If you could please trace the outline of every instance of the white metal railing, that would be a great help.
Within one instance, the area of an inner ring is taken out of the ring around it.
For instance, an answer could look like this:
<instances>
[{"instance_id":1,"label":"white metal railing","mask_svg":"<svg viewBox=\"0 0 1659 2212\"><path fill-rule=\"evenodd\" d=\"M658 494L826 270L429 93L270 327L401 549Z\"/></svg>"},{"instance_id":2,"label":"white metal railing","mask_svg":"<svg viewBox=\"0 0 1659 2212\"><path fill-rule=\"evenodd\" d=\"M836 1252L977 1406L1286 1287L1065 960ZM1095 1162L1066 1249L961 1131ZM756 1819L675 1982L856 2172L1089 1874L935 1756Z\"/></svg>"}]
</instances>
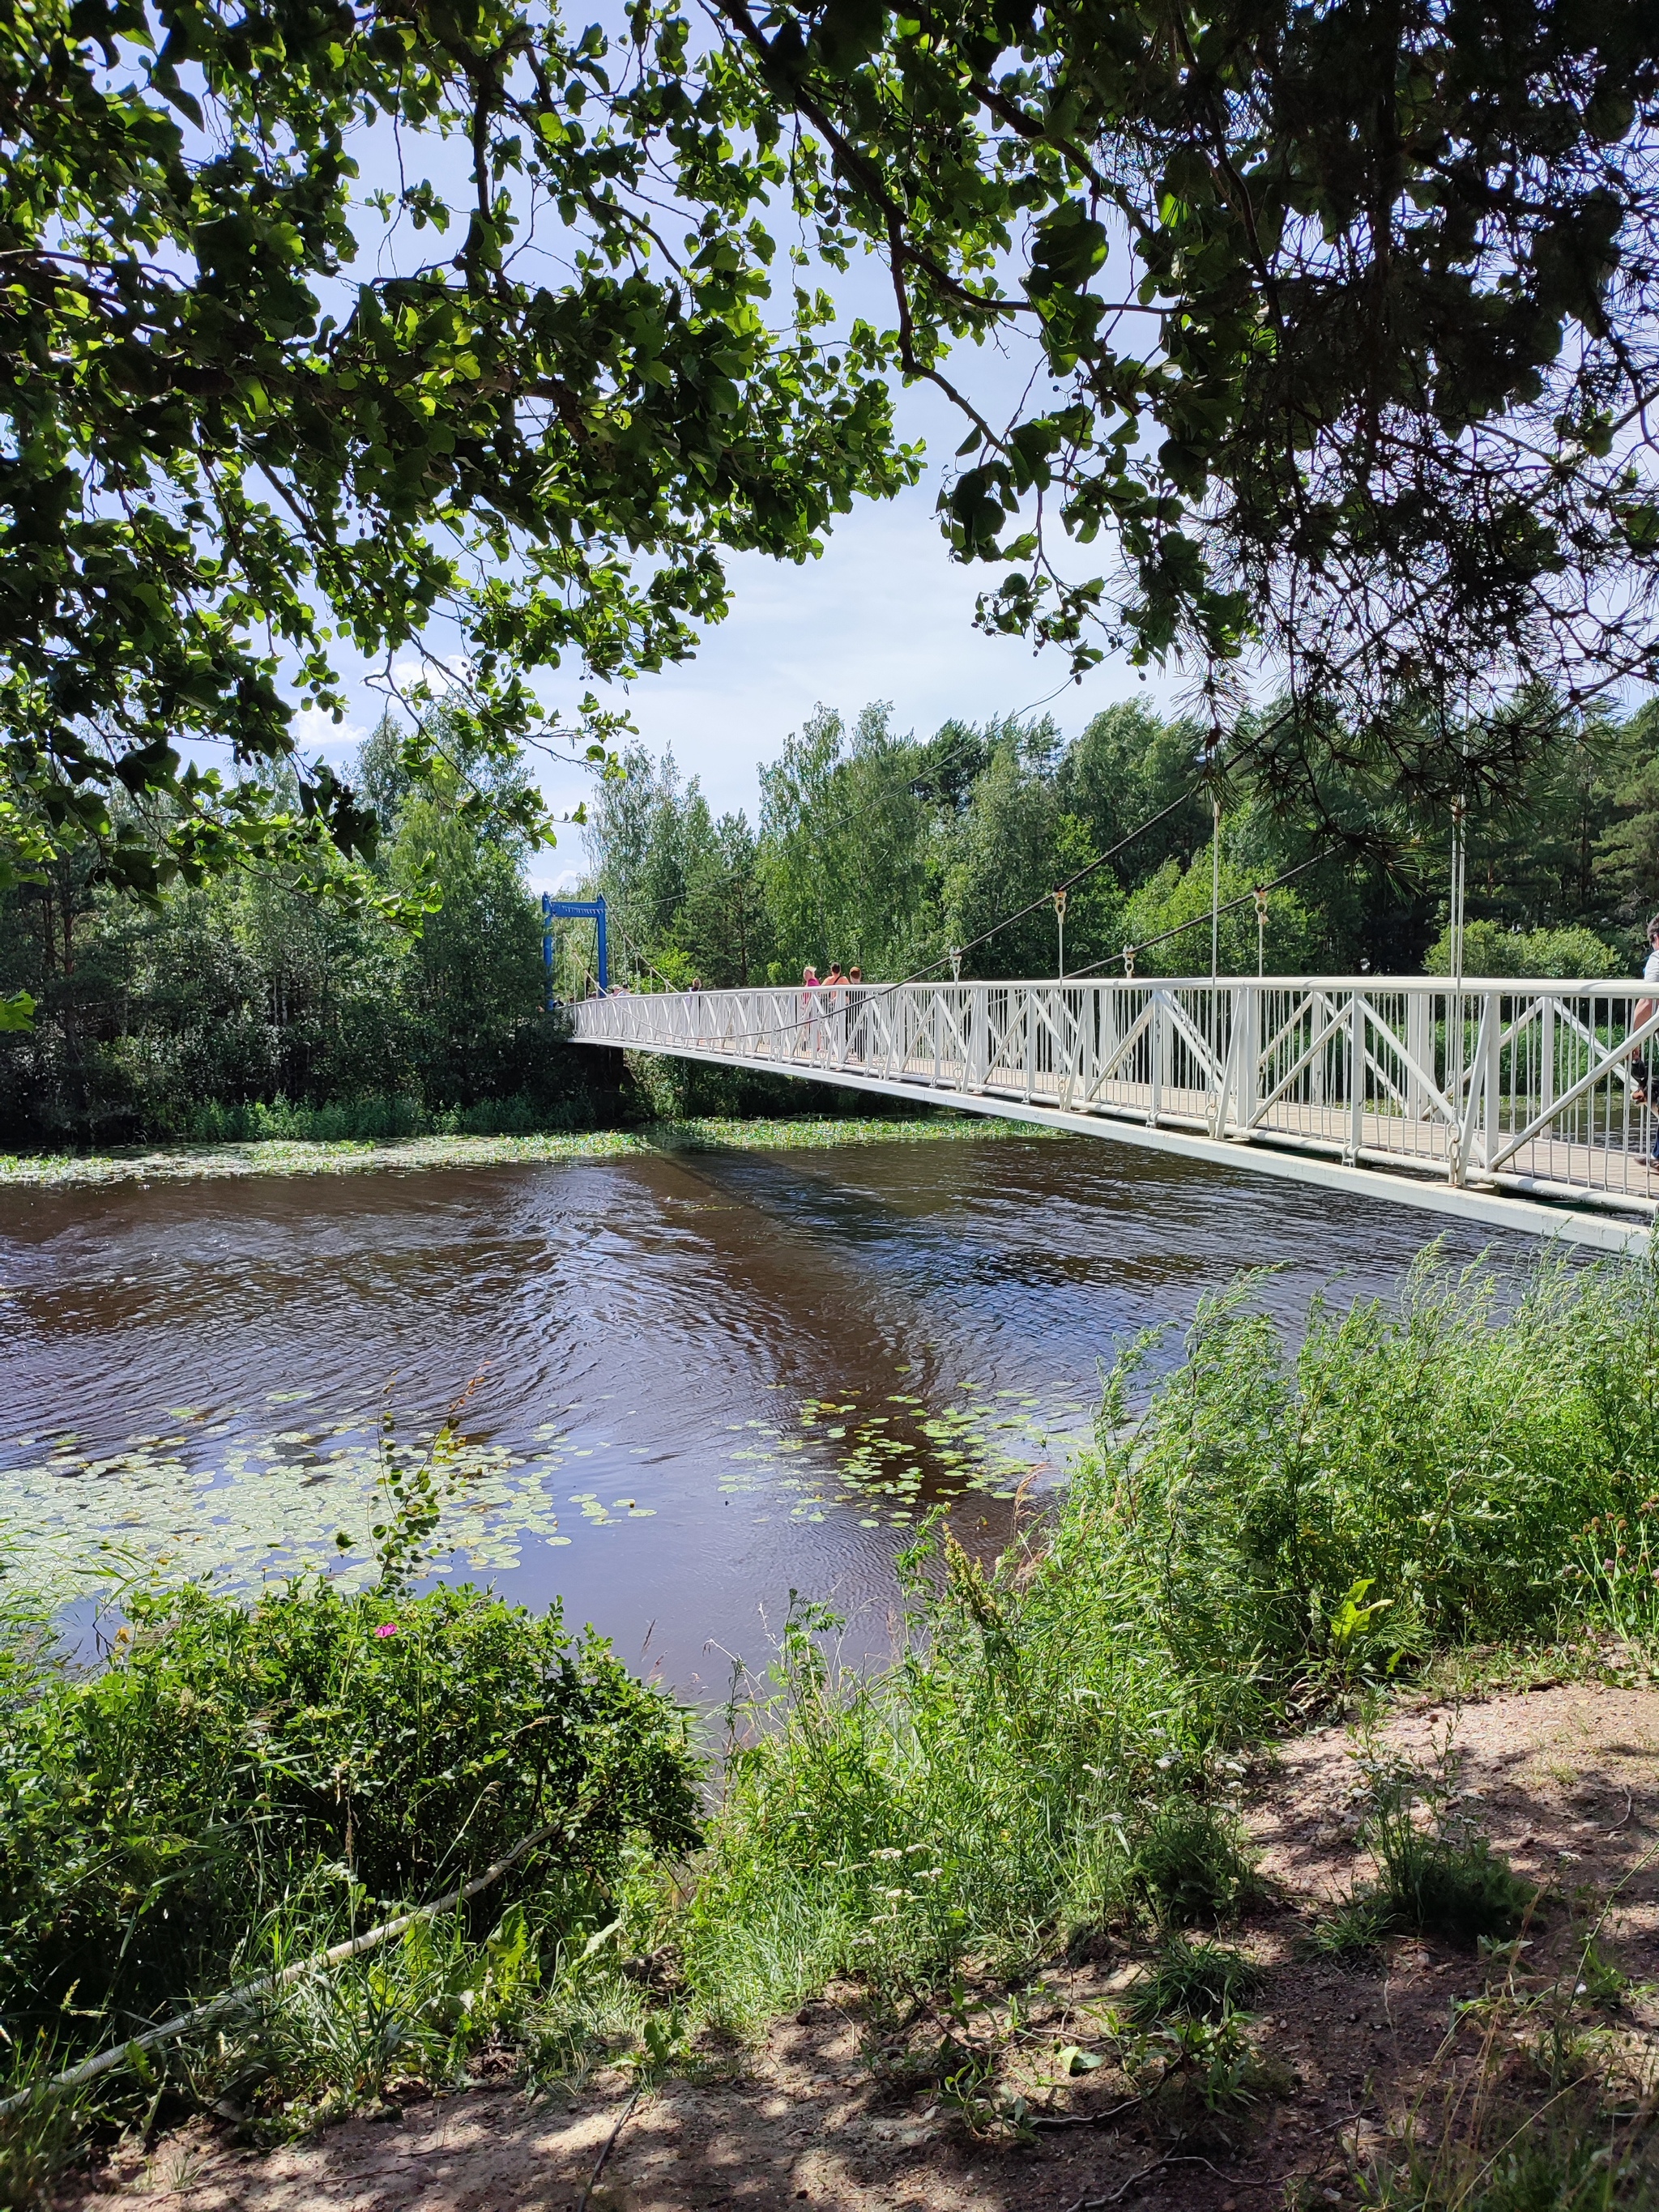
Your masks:
<instances>
[{"instance_id":1,"label":"white metal railing","mask_svg":"<svg viewBox=\"0 0 1659 2212\"><path fill-rule=\"evenodd\" d=\"M727 1060L744 1066L998 1099L1409 1171L1462 1185L1511 1189L1651 1213L1659 1188L1648 1166L1656 1127L1641 1082L1641 1055L1654 1052L1654 1091L1659 1095L1659 1014L1632 1029L1632 1012L1650 989L1640 982L1532 981L1401 977L1272 977L1259 979L975 982L611 995L571 1007L576 1040Z\"/></svg>"}]
</instances>

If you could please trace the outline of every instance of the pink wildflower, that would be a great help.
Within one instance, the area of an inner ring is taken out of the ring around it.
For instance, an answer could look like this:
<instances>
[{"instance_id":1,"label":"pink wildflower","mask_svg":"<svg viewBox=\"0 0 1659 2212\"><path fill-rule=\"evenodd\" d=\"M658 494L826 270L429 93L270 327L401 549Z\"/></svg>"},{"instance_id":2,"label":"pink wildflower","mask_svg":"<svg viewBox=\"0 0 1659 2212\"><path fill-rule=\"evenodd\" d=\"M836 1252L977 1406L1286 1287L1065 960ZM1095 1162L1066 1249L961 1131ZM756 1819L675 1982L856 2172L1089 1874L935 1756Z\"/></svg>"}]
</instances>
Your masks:
<instances>
[{"instance_id":1,"label":"pink wildflower","mask_svg":"<svg viewBox=\"0 0 1659 2212\"><path fill-rule=\"evenodd\" d=\"M387 1638L397 1633L397 1623L385 1623L375 1629L374 1635L379 1638Z\"/></svg>"}]
</instances>

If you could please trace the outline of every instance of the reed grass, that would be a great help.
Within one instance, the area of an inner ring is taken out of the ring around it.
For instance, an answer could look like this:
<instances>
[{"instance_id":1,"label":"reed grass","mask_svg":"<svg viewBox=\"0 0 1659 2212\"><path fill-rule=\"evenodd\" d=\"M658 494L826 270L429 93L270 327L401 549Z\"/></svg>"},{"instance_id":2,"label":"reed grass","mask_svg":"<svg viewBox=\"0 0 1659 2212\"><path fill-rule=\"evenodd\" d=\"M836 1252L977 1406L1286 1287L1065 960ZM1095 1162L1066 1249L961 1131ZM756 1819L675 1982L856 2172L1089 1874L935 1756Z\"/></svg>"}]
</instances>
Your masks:
<instances>
[{"instance_id":1,"label":"reed grass","mask_svg":"<svg viewBox=\"0 0 1659 2212\"><path fill-rule=\"evenodd\" d=\"M1097 1440L1054 1510L989 1570L971 1560L939 1515L901 1564L908 1589L904 1650L883 1671L839 1667L833 1618L798 1607L769 1683L748 1686L734 1707L722 1798L694 1894L677 1921L688 1980L711 2017L748 2029L837 1973L894 1993L948 1978L969 1960L1008 1974L1087 1930L1139 1914L1188 1926L1226 1919L1244 1879L1228 1830L1243 1747L1461 1644L1569 1638L1596 1627L1645 1635L1656 1617L1644 1534L1659 1505L1659 1278L1646 1261L1454 1270L1431 1249L1389 1300L1316 1304L1298 1345L1240 1283L1200 1306L1179 1367L1135 1407L1150 1345L1136 1346L1108 1382ZM1489 1902L1500 1918L1510 1900L1494 1868ZM1400 1877L1434 1887L1439 1863Z\"/></svg>"}]
</instances>

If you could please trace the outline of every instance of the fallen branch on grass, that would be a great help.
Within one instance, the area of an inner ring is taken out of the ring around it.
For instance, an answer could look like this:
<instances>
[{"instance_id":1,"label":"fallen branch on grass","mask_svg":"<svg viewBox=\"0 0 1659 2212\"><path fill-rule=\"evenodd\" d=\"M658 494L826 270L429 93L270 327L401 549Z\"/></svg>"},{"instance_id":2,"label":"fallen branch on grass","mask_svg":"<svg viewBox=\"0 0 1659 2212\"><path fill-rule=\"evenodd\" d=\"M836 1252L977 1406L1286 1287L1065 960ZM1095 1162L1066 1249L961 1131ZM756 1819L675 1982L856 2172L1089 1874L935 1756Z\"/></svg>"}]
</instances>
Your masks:
<instances>
[{"instance_id":1,"label":"fallen branch on grass","mask_svg":"<svg viewBox=\"0 0 1659 2212\"><path fill-rule=\"evenodd\" d=\"M403 1933L414 1925L466 1902L488 1887L534 1846L556 1832L565 1823L555 1820L533 1832L483 1873L440 1899L418 1907L303 1960L228 1990L219 1996L0 2101L0 2118L22 2107L36 2099L79 2087L130 2062L135 2054L206 2025L241 2007L287 1988L312 1971L343 1962Z\"/></svg>"},{"instance_id":2,"label":"fallen branch on grass","mask_svg":"<svg viewBox=\"0 0 1659 2212\"><path fill-rule=\"evenodd\" d=\"M1106 2124L1124 2113L1141 2106L1143 2100L1137 2096L1101 2112L1086 2115L1049 2115L1027 2116L1027 2124L1035 2129L1059 2130L1062 2129L1092 2127Z\"/></svg>"}]
</instances>

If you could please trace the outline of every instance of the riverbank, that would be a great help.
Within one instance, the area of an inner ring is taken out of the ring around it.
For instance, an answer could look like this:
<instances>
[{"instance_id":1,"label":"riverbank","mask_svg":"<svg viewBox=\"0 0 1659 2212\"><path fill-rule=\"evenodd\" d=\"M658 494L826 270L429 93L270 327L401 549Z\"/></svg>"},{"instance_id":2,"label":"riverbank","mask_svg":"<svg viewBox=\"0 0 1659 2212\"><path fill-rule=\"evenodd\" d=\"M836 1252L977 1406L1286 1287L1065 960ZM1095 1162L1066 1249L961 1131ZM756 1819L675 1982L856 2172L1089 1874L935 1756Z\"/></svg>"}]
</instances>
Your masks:
<instances>
[{"instance_id":1,"label":"riverbank","mask_svg":"<svg viewBox=\"0 0 1659 2212\"><path fill-rule=\"evenodd\" d=\"M392 2124L359 2118L257 2156L227 2117L205 2115L152 2146L134 2139L62 2203L79 2212L116 2212L137 2201L160 2212L537 2212L574 2206L611 2144L590 2212L1067 2212L1130 2202L1150 2212L1239 2212L1242 2206L1355 2204L1481 2208L1620 2204L1637 2192L1486 2195L1449 2156L1432 2172L1446 2120L1484 2087L1488 2141L1526 2112L1539 2115L1540 2150L1576 2104L1570 2089L1616 2045L1627 2081L1659 2064L1659 2007L1644 1974L1658 1933L1659 1691L1630 1677L1630 1654L1610 1649L1595 1662L1558 1652L1584 1680L1443 1702L1411 1692L1370 1726L1322 1728L1252 1760L1243 1814L1261 1881L1229 1948L1252 1980L1236 2050L1255 2070L1251 2094L1204 2106L1201 2045L1192 2048L1187 2133L1177 2137L1146 2091L1151 2024L1135 2032L1166 1960L1130 1936L1090 1958L1054 1954L1036 1963L1018 1993L987 1985L961 2029L957 2088L940 2095L938 2020L925 2009L898 2032L856 1983L838 1982L741 2051L713 2040L642 2084L637 2066L603 2063L589 2080L526 2100L511 2054L495 2053L459 2091L407 2085L392 2098ZM1542 1902L1521 1946L1482 1948L1437 1930L1346 1956L1321 1945L1333 1905L1383 1872L1353 1819L1367 1768L1392 1758L1437 1771L1473 1805ZM1217 2027L1200 2013L1181 2021L1182 2033Z\"/></svg>"},{"instance_id":2,"label":"riverbank","mask_svg":"<svg viewBox=\"0 0 1659 2212\"><path fill-rule=\"evenodd\" d=\"M494 1600L407 1592L411 1552L430 1542L432 1492L404 1480L378 1588L349 1601L300 1589L247 1612L204 1592L155 1599L106 1674L15 1700L6 1891L39 1901L7 1954L53 2056L283 1960L293 1983L216 2016L167 2066L134 2060L70 2125L141 2142L164 2119L183 2125L172 2168L128 2156L125 2185L217 2205L573 2203L620 2128L609 2212L717 2203L1084 2212L1128 2200L1238 2212L1239 2191L1426 2212L1635 2212L1659 2189L1659 2018L1645 1981L1658 1924L1658 1406L1659 1275L1644 1263L1455 1273L1430 1254L1392 1299L1316 1310L1297 1340L1254 1304L1249 1279L1200 1308L1181 1367L1145 1392L1133 1357L1109 1381L1096 1438L1061 1494L988 1565L935 1513L902 1555L893 1662L844 1667L836 1617L798 1601L768 1679L738 1678L721 1736L697 1751L597 1652L584 1651L541 1719L534 1680L545 1632ZM489 1902L405 1929L401 1907L535 1823L550 1857L491 1868ZM190 1917L190 1960L164 1911L212 1880L218 1917ZM62 2164L42 2105L9 2154ZM531 2113L466 2101L481 2081L535 2090ZM371 1923L389 1932L369 1958L327 1960L325 1947ZM132 1942L132 1868L152 1865L149 1932ZM453 1814L491 1828L461 1857ZM631 1758L634 1809L605 1775ZM370 2108L385 2128L319 2133Z\"/></svg>"},{"instance_id":3,"label":"riverbank","mask_svg":"<svg viewBox=\"0 0 1659 2212\"><path fill-rule=\"evenodd\" d=\"M430 1136L393 1140L268 1140L122 1148L103 1154L0 1154L0 1188L322 1175L608 1159L635 1155L696 1151L824 1149L853 1145L1024 1137L1048 1133L989 1117L941 1114L926 1118L755 1120L698 1119L654 1121L638 1128L489 1136Z\"/></svg>"}]
</instances>

